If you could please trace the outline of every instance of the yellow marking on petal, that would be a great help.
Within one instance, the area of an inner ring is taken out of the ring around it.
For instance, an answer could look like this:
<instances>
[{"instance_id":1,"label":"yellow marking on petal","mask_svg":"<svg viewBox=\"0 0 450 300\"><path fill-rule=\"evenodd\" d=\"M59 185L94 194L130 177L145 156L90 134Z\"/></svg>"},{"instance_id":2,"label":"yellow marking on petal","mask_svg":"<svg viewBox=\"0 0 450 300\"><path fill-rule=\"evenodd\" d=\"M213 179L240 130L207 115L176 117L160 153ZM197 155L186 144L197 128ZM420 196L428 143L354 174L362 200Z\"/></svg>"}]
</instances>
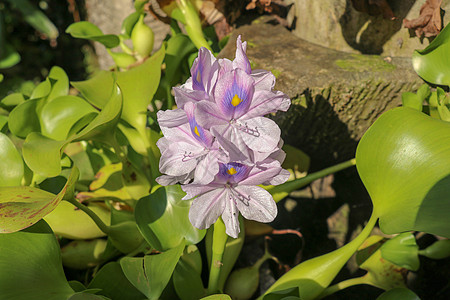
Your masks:
<instances>
[{"instance_id":1,"label":"yellow marking on petal","mask_svg":"<svg viewBox=\"0 0 450 300\"><path fill-rule=\"evenodd\" d=\"M237 171L233 168L235 167L231 167L228 171L227 169L227 173L230 175L233 175L237 173Z\"/></svg>"},{"instance_id":2,"label":"yellow marking on petal","mask_svg":"<svg viewBox=\"0 0 450 300\"><path fill-rule=\"evenodd\" d=\"M200 134L197 126L195 126L194 131L196 135L200 137Z\"/></svg>"},{"instance_id":3,"label":"yellow marking on petal","mask_svg":"<svg viewBox=\"0 0 450 300\"><path fill-rule=\"evenodd\" d=\"M241 103L242 101L243 100L239 98L237 94L235 94L231 101L231 104L235 107Z\"/></svg>"},{"instance_id":4,"label":"yellow marking on petal","mask_svg":"<svg viewBox=\"0 0 450 300\"><path fill-rule=\"evenodd\" d=\"M200 70L198 71L197 72L196 78L197 82L199 82L200 84L201 80L201 74Z\"/></svg>"}]
</instances>

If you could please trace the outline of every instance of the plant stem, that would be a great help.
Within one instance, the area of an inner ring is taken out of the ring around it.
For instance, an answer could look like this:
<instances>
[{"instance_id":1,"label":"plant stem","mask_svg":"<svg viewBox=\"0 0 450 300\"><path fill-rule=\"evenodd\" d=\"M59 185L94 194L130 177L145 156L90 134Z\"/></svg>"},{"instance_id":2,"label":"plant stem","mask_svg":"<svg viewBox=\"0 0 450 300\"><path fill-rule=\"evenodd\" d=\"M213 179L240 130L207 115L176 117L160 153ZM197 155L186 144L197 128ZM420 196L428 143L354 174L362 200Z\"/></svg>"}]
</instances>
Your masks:
<instances>
[{"instance_id":1,"label":"plant stem","mask_svg":"<svg viewBox=\"0 0 450 300\"><path fill-rule=\"evenodd\" d=\"M109 231L109 226L106 225L93 211L73 198L69 198L71 199L64 199L67 201L78 208L84 212L94 221L101 231L108 235Z\"/></svg>"},{"instance_id":2,"label":"plant stem","mask_svg":"<svg viewBox=\"0 0 450 300\"><path fill-rule=\"evenodd\" d=\"M226 233L226 228L221 218L219 218L214 225L213 239L212 252L212 257L209 278L209 282L207 292L210 295L216 293L218 290L218 286L221 268L222 266L222 261L223 255L228 237Z\"/></svg>"},{"instance_id":3,"label":"plant stem","mask_svg":"<svg viewBox=\"0 0 450 300\"><path fill-rule=\"evenodd\" d=\"M323 291L317 299L321 299L327 296L351 286L362 284L366 284L366 276L360 276L362 277L353 278L346 280L340 282L334 285L329 287Z\"/></svg>"},{"instance_id":4,"label":"plant stem","mask_svg":"<svg viewBox=\"0 0 450 300\"><path fill-rule=\"evenodd\" d=\"M354 158L347 161L333 166L310 174L302 178L296 179L277 186L266 187L267 191L271 193L275 201L277 202L289 195L289 193L300 188L301 188L318 179L345 169L355 165L357 160Z\"/></svg>"}]
</instances>

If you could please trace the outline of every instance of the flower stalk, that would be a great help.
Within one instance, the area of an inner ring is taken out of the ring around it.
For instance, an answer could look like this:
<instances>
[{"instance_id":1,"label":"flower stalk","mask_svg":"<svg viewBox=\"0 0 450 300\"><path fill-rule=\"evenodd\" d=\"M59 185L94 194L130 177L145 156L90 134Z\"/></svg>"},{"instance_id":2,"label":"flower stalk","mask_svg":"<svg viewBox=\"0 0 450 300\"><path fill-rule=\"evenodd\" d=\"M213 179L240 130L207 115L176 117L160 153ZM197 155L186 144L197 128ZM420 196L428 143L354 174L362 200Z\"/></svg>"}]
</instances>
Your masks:
<instances>
[{"instance_id":1,"label":"flower stalk","mask_svg":"<svg viewBox=\"0 0 450 300\"><path fill-rule=\"evenodd\" d=\"M73 198L69 198L71 199L64 199L87 214L95 223L103 233L108 234L109 234L110 228L110 227L103 222L94 212L85 205L84 205Z\"/></svg>"},{"instance_id":2,"label":"flower stalk","mask_svg":"<svg viewBox=\"0 0 450 300\"><path fill-rule=\"evenodd\" d=\"M222 265L223 265L222 261L225 248L228 237L226 233L226 228L223 221L220 217L214 225L213 239L212 252L212 257L210 269L209 280L207 291L208 294L215 294L218 290L219 278Z\"/></svg>"}]
</instances>

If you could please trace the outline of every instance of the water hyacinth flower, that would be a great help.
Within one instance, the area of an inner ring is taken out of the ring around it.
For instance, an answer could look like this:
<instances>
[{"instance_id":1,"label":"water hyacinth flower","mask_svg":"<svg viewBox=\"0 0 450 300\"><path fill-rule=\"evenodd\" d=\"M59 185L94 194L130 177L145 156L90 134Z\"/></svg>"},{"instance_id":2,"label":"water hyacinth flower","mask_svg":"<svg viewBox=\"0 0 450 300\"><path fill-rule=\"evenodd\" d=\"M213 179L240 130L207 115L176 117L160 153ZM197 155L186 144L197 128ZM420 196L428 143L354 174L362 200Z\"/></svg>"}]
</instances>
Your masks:
<instances>
[{"instance_id":1,"label":"water hyacinth flower","mask_svg":"<svg viewBox=\"0 0 450 300\"><path fill-rule=\"evenodd\" d=\"M163 175L156 179L162 186L179 183L187 194L184 199L194 199L189 214L190 222L199 229L207 228L221 216L226 226L227 235L237 237L239 230L238 216L240 212L245 218L262 222L271 222L278 212L271 194L257 185L277 185L285 182L290 174L280 166L286 156L282 149L281 131L275 122L263 116L280 110L285 111L290 107L290 99L282 92L274 91L275 77L271 72L263 70L251 70L251 66L246 54L246 42L242 42L240 35L237 40L236 58L232 61L225 59L216 59L208 49L200 48L198 56L191 67L191 76L183 85L174 88L177 110L158 111L158 122L164 135L157 144L161 151L160 170Z\"/></svg>"}]
</instances>

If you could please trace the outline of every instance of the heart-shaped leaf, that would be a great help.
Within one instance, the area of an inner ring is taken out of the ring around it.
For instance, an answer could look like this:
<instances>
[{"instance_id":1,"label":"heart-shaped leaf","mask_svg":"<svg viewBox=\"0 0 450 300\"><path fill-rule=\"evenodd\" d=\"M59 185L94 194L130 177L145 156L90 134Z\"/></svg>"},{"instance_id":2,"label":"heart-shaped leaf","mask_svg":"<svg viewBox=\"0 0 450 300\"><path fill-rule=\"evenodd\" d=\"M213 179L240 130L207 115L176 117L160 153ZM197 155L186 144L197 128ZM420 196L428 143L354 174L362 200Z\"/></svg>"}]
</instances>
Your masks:
<instances>
[{"instance_id":1,"label":"heart-shaped leaf","mask_svg":"<svg viewBox=\"0 0 450 300\"><path fill-rule=\"evenodd\" d=\"M78 240L79 239L92 239L102 237L106 235L99 229L95 223L87 214L73 206L73 205L66 201L62 201L52 212L45 216L45 220L50 226L55 234L65 238ZM103 205L92 203L87 207L94 212L106 225L110 226L110 211Z\"/></svg>"},{"instance_id":2,"label":"heart-shaped leaf","mask_svg":"<svg viewBox=\"0 0 450 300\"><path fill-rule=\"evenodd\" d=\"M22 158L20 154L15 147L11 140L4 134L0 132L0 186L17 186L21 185L23 174L24 176L24 167Z\"/></svg>"},{"instance_id":3,"label":"heart-shaped leaf","mask_svg":"<svg viewBox=\"0 0 450 300\"><path fill-rule=\"evenodd\" d=\"M43 220L32 226L19 232L4 234L0 234L0 269L3 270L0 274L0 299L6 299L17 300L24 299L47 300L57 300L66 299L74 293L66 280L61 262L60 248L55 236L48 225Z\"/></svg>"},{"instance_id":4,"label":"heart-shaped leaf","mask_svg":"<svg viewBox=\"0 0 450 300\"><path fill-rule=\"evenodd\" d=\"M23 153L24 159L28 166L35 172L44 176L51 177L59 175L61 171L60 157L63 150L69 143L82 140L96 139L107 143L114 139L113 132L115 126L119 120L122 107L122 95L120 89L116 86L115 90L106 106L100 112L85 128L65 141L58 141L45 137L40 133L34 132L28 135L23 146Z\"/></svg>"},{"instance_id":5,"label":"heart-shaped leaf","mask_svg":"<svg viewBox=\"0 0 450 300\"><path fill-rule=\"evenodd\" d=\"M41 99L31 99L33 100L28 100L20 104L13 109L10 114L8 124L10 131L16 136L22 138L26 138L29 133L34 132L40 132L40 123L37 111L38 104L41 102Z\"/></svg>"},{"instance_id":6,"label":"heart-shaped leaf","mask_svg":"<svg viewBox=\"0 0 450 300\"><path fill-rule=\"evenodd\" d=\"M47 101L51 101L56 98L61 96L65 96L68 95L69 91L69 80L67 75L63 69L57 66L53 66L55 67L52 67L49 73L48 78L54 81L52 85L51 90L47 98Z\"/></svg>"},{"instance_id":7,"label":"heart-shaped leaf","mask_svg":"<svg viewBox=\"0 0 450 300\"><path fill-rule=\"evenodd\" d=\"M380 220L380 226L383 232L390 234L415 230L450 237L450 228L447 221L450 210L450 158L450 123L434 119L413 109L403 107L394 109L383 114L369 129L362 138L358 146L356 156L356 165L361 178L371 197L374 207L374 213Z\"/></svg>"},{"instance_id":8,"label":"heart-shaped leaf","mask_svg":"<svg viewBox=\"0 0 450 300\"><path fill-rule=\"evenodd\" d=\"M381 251L381 256L385 259L396 265L404 268L410 270L416 271L419 269L420 263L418 256L418 248L415 237L411 232L405 232L385 242L380 249Z\"/></svg>"},{"instance_id":9,"label":"heart-shaped leaf","mask_svg":"<svg viewBox=\"0 0 450 300\"><path fill-rule=\"evenodd\" d=\"M78 97L69 95L55 98L53 101L47 103L42 109L41 114L42 134L56 140L65 140L73 125L84 116L90 113L97 113L98 111L94 109L91 105L84 100Z\"/></svg>"},{"instance_id":10,"label":"heart-shaped leaf","mask_svg":"<svg viewBox=\"0 0 450 300\"><path fill-rule=\"evenodd\" d=\"M85 39L96 41L101 43L107 48L113 48L119 45L120 41L119 37L115 35L111 34L106 35L95 25L89 22L85 21L80 21L82 22L77 22L72 24L66 29L66 33L69 33L72 37Z\"/></svg>"},{"instance_id":11,"label":"heart-shaped leaf","mask_svg":"<svg viewBox=\"0 0 450 300\"><path fill-rule=\"evenodd\" d=\"M180 200L185 194L177 184L173 186L161 187L148 196L141 198L136 205L135 212L136 222L140 231L149 244L157 250L162 251L176 247L184 239L190 244L195 244L201 241L206 233L206 231L196 229L189 221L189 216L190 201Z\"/></svg>"},{"instance_id":12,"label":"heart-shaped leaf","mask_svg":"<svg viewBox=\"0 0 450 300\"><path fill-rule=\"evenodd\" d=\"M66 191L70 191L76 182L79 174L78 169L74 166L66 183L61 191L57 195L35 188L26 186L12 187L0 187L0 233L8 233L15 232L28 227L36 223L46 215L53 211L60 202L66 193Z\"/></svg>"},{"instance_id":13,"label":"heart-shaped leaf","mask_svg":"<svg viewBox=\"0 0 450 300\"><path fill-rule=\"evenodd\" d=\"M141 300L146 297L134 287L128 280L125 276L121 268L119 263L115 262L110 262L102 267L97 273L88 286L89 289L98 288L102 290L97 294L106 296L112 299L119 300Z\"/></svg>"},{"instance_id":14,"label":"heart-shaped leaf","mask_svg":"<svg viewBox=\"0 0 450 300\"><path fill-rule=\"evenodd\" d=\"M150 300L154 300L158 299L169 281L180 257L183 252L185 244L183 240L177 247L156 255L147 255L142 258L124 257L120 262L123 272L129 281Z\"/></svg>"},{"instance_id":15,"label":"heart-shaped leaf","mask_svg":"<svg viewBox=\"0 0 450 300\"><path fill-rule=\"evenodd\" d=\"M440 85L450 85L450 59L448 54L450 50L450 26L446 26L434 40L423 50L414 52L412 56L412 63L414 69L418 75L428 82Z\"/></svg>"},{"instance_id":16,"label":"heart-shaped leaf","mask_svg":"<svg viewBox=\"0 0 450 300\"><path fill-rule=\"evenodd\" d=\"M387 291L381 294L377 299L378 300L400 300L398 299L405 300L420 300L420 299L415 293L410 290L406 288L395 288Z\"/></svg>"},{"instance_id":17,"label":"heart-shaped leaf","mask_svg":"<svg viewBox=\"0 0 450 300\"><path fill-rule=\"evenodd\" d=\"M161 64L165 54L164 46L141 65L124 72L116 72L117 83L121 88L123 95L123 106L122 119L134 127L140 132L144 133L147 120L147 108L158 86L161 73ZM72 82L73 86L78 89L89 102L94 105L101 108L104 104L109 95L113 82L111 72L102 72L87 81L76 82Z\"/></svg>"},{"instance_id":18,"label":"heart-shaped leaf","mask_svg":"<svg viewBox=\"0 0 450 300\"><path fill-rule=\"evenodd\" d=\"M173 274L173 283L177 294L181 300L189 300L200 299L205 295L205 291L201 277L201 258L197 248L195 252L183 254L177 264ZM192 264L192 258L193 253L197 253L195 261L200 263L200 273L198 269L197 271L198 265Z\"/></svg>"}]
</instances>

